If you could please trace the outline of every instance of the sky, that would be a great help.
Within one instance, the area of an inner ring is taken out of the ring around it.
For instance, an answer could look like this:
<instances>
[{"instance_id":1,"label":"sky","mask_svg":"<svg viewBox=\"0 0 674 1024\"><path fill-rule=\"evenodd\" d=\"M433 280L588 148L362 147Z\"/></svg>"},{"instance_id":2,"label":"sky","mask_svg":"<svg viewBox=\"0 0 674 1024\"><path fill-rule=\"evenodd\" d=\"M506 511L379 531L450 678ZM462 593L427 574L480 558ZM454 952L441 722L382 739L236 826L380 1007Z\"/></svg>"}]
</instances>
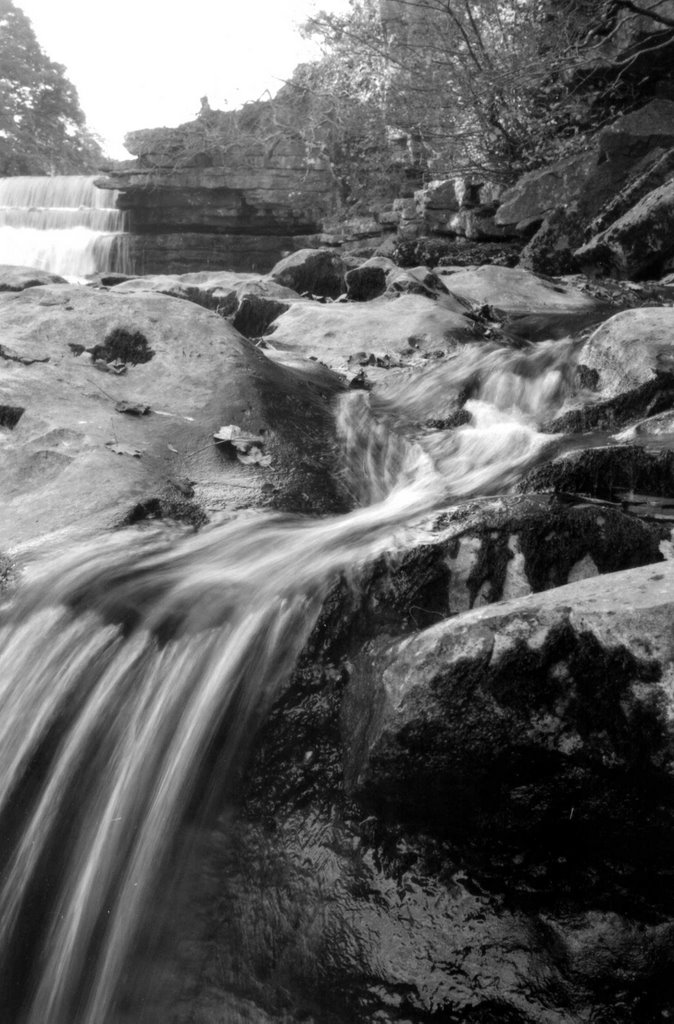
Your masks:
<instances>
[{"instance_id":1,"label":"sky","mask_svg":"<svg viewBox=\"0 0 674 1024\"><path fill-rule=\"evenodd\" d=\"M117 0L111 5L92 4L90 0L13 0L31 20L39 43L52 60L66 66L68 79L76 86L89 127L101 137L107 154L118 159L130 156L122 146L125 133L140 128L171 126L193 119L200 110L200 98L206 94L213 109L231 109L262 96L268 89L273 95L297 64L317 56L317 47L301 38L297 27L316 9L345 10L349 0Z\"/></svg>"}]
</instances>

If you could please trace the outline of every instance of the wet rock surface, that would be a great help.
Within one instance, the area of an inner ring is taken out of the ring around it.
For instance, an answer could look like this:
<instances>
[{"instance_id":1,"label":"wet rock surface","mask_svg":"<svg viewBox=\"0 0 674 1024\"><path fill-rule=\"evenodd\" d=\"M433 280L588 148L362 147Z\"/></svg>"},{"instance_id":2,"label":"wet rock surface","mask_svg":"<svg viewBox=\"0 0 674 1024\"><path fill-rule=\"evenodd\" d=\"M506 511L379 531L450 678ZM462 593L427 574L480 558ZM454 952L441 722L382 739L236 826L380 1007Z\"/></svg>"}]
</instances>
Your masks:
<instances>
[{"instance_id":1,"label":"wet rock surface","mask_svg":"<svg viewBox=\"0 0 674 1024\"><path fill-rule=\"evenodd\" d=\"M592 299L578 290L563 283L540 277L524 269L490 266L486 266L473 270L460 271L444 278L447 287L451 294L477 305L491 305L506 313L561 313L570 314L590 311L595 307Z\"/></svg>"},{"instance_id":2,"label":"wet rock surface","mask_svg":"<svg viewBox=\"0 0 674 1024\"><path fill-rule=\"evenodd\" d=\"M338 379L316 366L293 371L273 364L219 316L190 303L159 294L119 294L63 285L33 288L3 297L0 306L2 331L0 397L2 412L3 511L0 544L13 545L104 529L125 522L167 517L199 525L208 515L255 506L288 508L337 507L341 504L326 469L335 455L330 399L342 385ZM264 438L271 466L246 466L225 457L212 435L229 422ZM127 415L135 406L148 410L146 415Z\"/></svg>"},{"instance_id":3,"label":"wet rock surface","mask_svg":"<svg viewBox=\"0 0 674 1024\"><path fill-rule=\"evenodd\" d=\"M403 353L408 354L437 352L443 354L479 336L474 323L459 312L444 308L443 304L419 295L402 295L397 298L383 296L364 303L336 303L319 305L296 302L272 324L267 334L270 347L284 351L295 352L322 360L333 366L345 364L349 356L359 352L372 352L374 341L378 345L375 350L399 357Z\"/></svg>"}]
</instances>

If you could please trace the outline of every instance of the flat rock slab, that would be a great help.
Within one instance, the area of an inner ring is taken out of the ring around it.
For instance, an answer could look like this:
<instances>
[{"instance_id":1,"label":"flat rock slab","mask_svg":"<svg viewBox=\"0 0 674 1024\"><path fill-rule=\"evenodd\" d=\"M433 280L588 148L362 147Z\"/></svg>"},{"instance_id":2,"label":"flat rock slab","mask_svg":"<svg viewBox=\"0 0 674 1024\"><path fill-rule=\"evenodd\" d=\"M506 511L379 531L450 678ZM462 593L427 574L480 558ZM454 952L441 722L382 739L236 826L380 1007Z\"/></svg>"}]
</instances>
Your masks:
<instances>
[{"instance_id":1,"label":"flat rock slab","mask_svg":"<svg viewBox=\"0 0 674 1024\"><path fill-rule=\"evenodd\" d=\"M325 496L330 487L326 464L333 435L329 399L340 384L323 369L300 374L272 363L222 318L193 304L159 294L120 294L76 286L49 286L0 296L0 459L3 481L0 521L0 549L9 550L52 536L87 534L145 516L162 515L162 502L173 506L179 518L182 501L188 522L196 504L203 514L271 504L283 506L288 485L308 512L318 491ZM227 423L265 439L265 454L272 455L272 466L245 466L221 452L212 436ZM125 415L123 402L130 409L150 407L147 415Z\"/></svg>"},{"instance_id":2,"label":"flat rock slab","mask_svg":"<svg viewBox=\"0 0 674 1024\"><path fill-rule=\"evenodd\" d=\"M321 359L334 366L344 364L356 352L423 353L452 351L457 345L479 338L474 324L462 314L444 308L435 300L417 295L402 295L396 298L382 297L361 303L295 303L274 322L267 337L271 347Z\"/></svg>"},{"instance_id":3,"label":"flat rock slab","mask_svg":"<svg viewBox=\"0 0 674 1024\"><path fill-rule=\"evenodd\" d=\"M68 284L66 280L58 275L40 269L10 265L0 265L0 292L16 292L33 287L52 284Z\"/></svg>"},{"instance_id":4,"label":"flat rock slab","mask_svg":"<svg viewBox=\"0 0 674 1024\"><path fill-rule=\"evenodd\" d=\"M586 311L590 314L596 307L596 303L584 293L571 285L541 277L523 269L487 265L474 270L459 271L446 276L439 272L450 293L475 305L488 305L509 314L562 313L575 314Z\"/></svg>"}]
</instances>

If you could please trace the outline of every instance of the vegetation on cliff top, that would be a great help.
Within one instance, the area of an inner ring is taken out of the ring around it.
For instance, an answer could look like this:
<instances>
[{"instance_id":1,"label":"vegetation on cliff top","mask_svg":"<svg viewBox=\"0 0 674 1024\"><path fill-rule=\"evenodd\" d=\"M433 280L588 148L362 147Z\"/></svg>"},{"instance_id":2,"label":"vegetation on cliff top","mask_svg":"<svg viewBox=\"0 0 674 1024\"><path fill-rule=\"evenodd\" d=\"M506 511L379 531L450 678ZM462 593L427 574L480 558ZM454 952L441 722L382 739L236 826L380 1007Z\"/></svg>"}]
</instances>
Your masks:
<instances>
[{"instance_id":1,"label":"vegetation on cliff top","mask_svg":"<svg viewBox=\"0 0 674 1024\"><path fill-rule=\"evenodd\" d=\"M100 166L103 155L99 142L88 129L75 88L66 76L64 67L50 60L38 43L30 19L10 0L0 0L0 176L82 173L95 170Z\"/></svg>"},{"instance_id":2,"label":"vegetation on cliff top","mask_svg":"<svg viewBox=\"0 0 674 1024\"><path fill-rule=\"evenodd\" d=\"M594 131L652 96L654 63L674 39L674 19L668 12L674 5L648 0L639 5L628 0L380 0L351 0L350 10L344 15L321 13L305 25L305 32L321 40L325 55L316 66L299 69L292 82L297 89L311 91L315 98L314 115L304 131L312 137L323 134L346 196L356 200L396 166L421 167L432 177L474 173L507 183L524 172L581 150Z\"/></svg>"}]
</instances>

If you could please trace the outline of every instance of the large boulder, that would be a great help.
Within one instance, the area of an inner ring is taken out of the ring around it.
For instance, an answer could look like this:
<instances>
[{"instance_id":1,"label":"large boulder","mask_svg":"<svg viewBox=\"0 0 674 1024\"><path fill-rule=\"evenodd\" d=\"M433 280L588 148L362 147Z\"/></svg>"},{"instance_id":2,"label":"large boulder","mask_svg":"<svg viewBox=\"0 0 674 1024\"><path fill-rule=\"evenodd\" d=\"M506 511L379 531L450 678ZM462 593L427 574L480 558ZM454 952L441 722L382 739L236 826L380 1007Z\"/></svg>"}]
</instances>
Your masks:
<instances>
[{"instance_id":1,"label":"large boulder","mask_svg":"<svg viewBox=\"0 0 674 1024\"><path fill-rule=\"evenodd\" d=\"M521 874L533 885L546 884L537 871L554 872L554 861L563 856L569 876L590 887L601 863L605 888L627 886L633 899L654 899L642 874L669 850L674 819L674 737L671 713L671 681L674 671L674 561L583 580L540 594L475 610L402 640L375 642L364 654L351 679L343 717L348 782L353 792L375 807L381 805L478 850L485 862L496 864L502 856L520 857ZM640 847L638 839L648 821L650 843ZM624 875L623 857L635 873Z\"/></svg>"},{"instance_id":2,"label":"large boulder","mask_svg":"<svg viewBox=\"0 0 674 1024\"><path fill-rule=\"evenodd\" d=\"M626 278L643 277L649 274L656 275L663 262L674 253L674 181L669 180L642 198L630 209L607 228L578 249L574 256L581 268L588 273Z\"/></svg>"},{"instance_id":3,"label":"large boulder","mask_svg":"<svg viewBox=\"0 0 674 1024\"><path fill-rule=\"evenodd\" d=\"M519 482L518 489L524 492L545 490L563 494L568 501L570 495L582 495L619 507L629 514L645 517L660 535L660 551L670 552L669 540L674 522L674 452L670 446L672 442L670 421L670 438L664 437L665 447L660 447L656 438L646 436L630 438L637 443L602 445L563 452L530 472ZM655 442L653 451L648 448L649 441ZM626 432L628 441L631 432Z\"/></svg>"},{"instance_id":4,"label":"large boulder","mask_svg":"<svg viewBox=\"0 0 674 1024\"><path fill-rule=\"evenodd\" d=\"M618 312L595 330L579 352L578 363L597 374L596 389L604 400L623 395L664 377L674 377L674 307L642 307Z\"/></svg>"},{"instance_id":5,"label":"large boulder","mask_svg":"<svg viewBox=\"0 0 674 1024\"><path fill-rule=\"evenodd\" d=\"M336 298L345 292L345 275L347 267L340 256L328 249L302 249L284 258L272 268L269 276L276 282L301 294L307 293L314 296Z\"/></svg>"},{"instance_id":6,"label":"large boulder","mask_svg":"<svg viewBox=\"0 0 674 1024\"><path fill-rule=\"evenodd\" d=\"M549 427L554 431L587 430L595 427L614 428L668 409L674 405L674 308L667 306L634 308L617 313L598 327L578 351L576 372L577 392L569 397L567 407Z\"/></svg>"},{"instance_id":7,"label":"large boulder","mask_svg":"<svg viewBox=\"0 0 674 1024\"><path fill-rule=\"evenodd\" d=\"M669 530L624 514L618 509L559 501L551 494L506 497L464 506L446 517L449 537L437 544L438 558L447 568L446 604L433 604L434 614L445 617L498 601L508 600L601 574L661 561L660 544L669 537Z\"/></svg>"},{"instance_id":8,"label":"large boulder","mask_svg":"<svg viewBox=\"0 0 674 1024\"><path fill-rule=\"evenodd\" d=\"M340 385L323 367L295 371L275 365L221 317L194 304L156 293L121 294L59 284L0 296L0 323L2 327L0 393L3 479L0 550L35 542L39 538L89 534L129 521L166 516L199 523L214 512L263 505L304 509L340 506L325 470L334 443L329 397ZM237 457L246 449L214 440L222 426L235 426L255 441L251 459Z\"/></svg>"},{"instance_id":9,"label":"large boulder","mask_svg":"<svg viewBox=\"0 0 674 1024\"><path fill-rule=\"evenodd\" d=\"M572 203L565 207L559 207L548 214L540 227L521 252L519 266L539 274L555 276L575 273L579 267L574 252L583 241L584 219L579 213L577 203Z\"/></svg>"},{"instance_id":10,"label":"large boulder","mask_svg":"<svg viewBox=\"0 0 674 1024\"><path fill-rule=\"evenodd\" d=\"M664 150L659 148L654 150L649 154L642 172L637 174L603 206L596 216L585 229L587 240L600 233L626 213L638 202L655 189L674 178L674 147Z\"/></svg>"},{"instance_id":11,"label":"large boulder","mask_svg":"<svg viewBox=\"0 0 674 1024\"><path fill-rule=\"evenodd\" d=\"M644 106L619 118L611 125L603 129L599 136L599 145L600 157L614 161L618 159L634 161L641 158L651 151L660 148L669 148L674 146L674 101L664 98L655 98Z\"/></svg>"},{"instance_id":12,"label":"large boulder","mask_svg":"<svg viewBox=\"0 0 674 1024\"><path fill-rule=\"evenodd\" d=\"M566 159L543 169L530 172L521 177L514 186L502 195L500 204L495 216L496 225L515 227L519 224L541 220L554 210L575 200L597 161L597 150L591 150L585 153Z\"/></svg>"},{"instance_id":13,"label":"large boulder","mask_svg":"<svg viewBox=\"0 0 674 1024\"><path fill-rule=\"evenodd\" d=\"M579 267L591 269L595 273L629 277L649 270L671 250L668 241L671 232L666 201L652 200L653 211L640 210L636 213L638 224L634 224L631 207L645 200L646 193L664 184L671 176L671 157L668 153L674 143L674 103L666 99L654 99L639 110L625 115L601 132L595 145L585 152L523 176L502 198L496 217L496 224L515 226L524 236L539 228L522 256L522 266L541 273L554 274L575 272ZM606 229L608 237L593 238L588 247L579 248L588 236ZM612 222L623 217L628 218L625 224L618 223L613 231Z\"/></svg>"}]
</instances>

